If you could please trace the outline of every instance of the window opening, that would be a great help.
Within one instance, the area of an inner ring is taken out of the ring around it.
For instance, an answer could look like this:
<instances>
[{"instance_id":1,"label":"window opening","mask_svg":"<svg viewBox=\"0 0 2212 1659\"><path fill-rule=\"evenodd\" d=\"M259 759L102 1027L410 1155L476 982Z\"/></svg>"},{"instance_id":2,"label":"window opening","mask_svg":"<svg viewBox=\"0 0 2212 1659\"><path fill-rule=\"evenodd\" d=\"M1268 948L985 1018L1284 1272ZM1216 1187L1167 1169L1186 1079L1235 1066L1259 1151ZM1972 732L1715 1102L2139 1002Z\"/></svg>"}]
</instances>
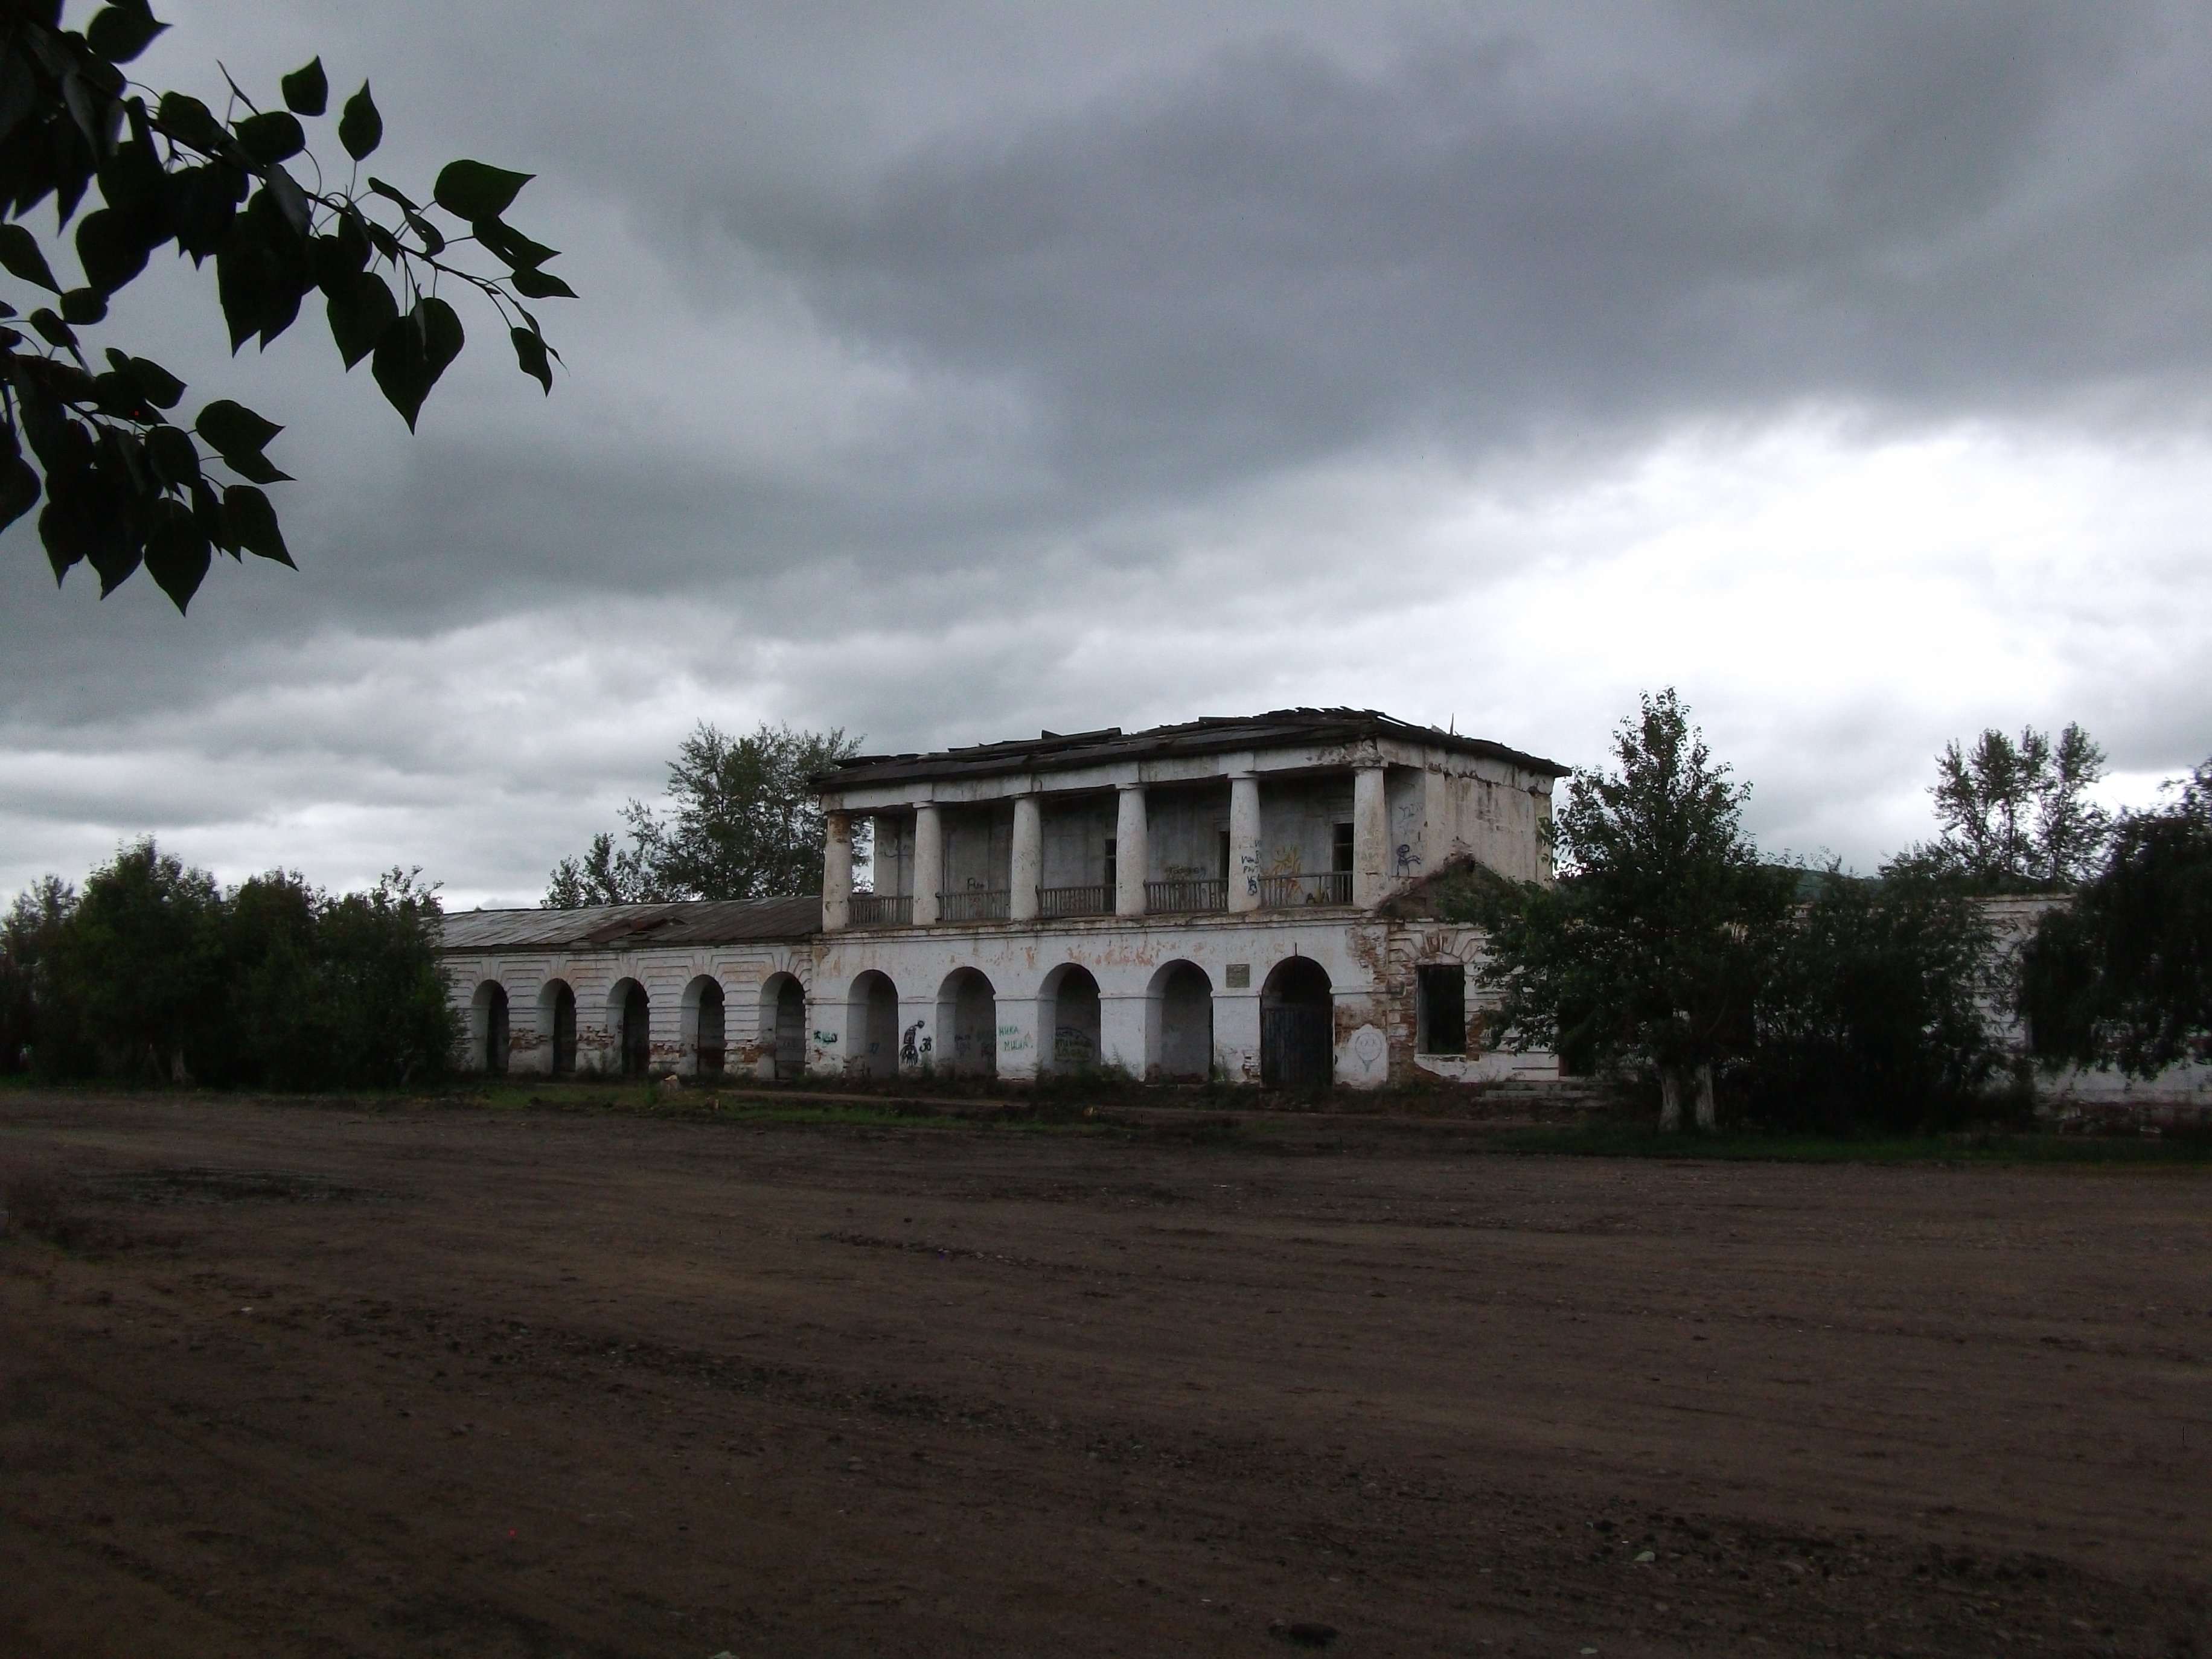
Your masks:
<instances>
[{"instance_id":1,"label":"window opening","mask_svg":"<svg viewBox=\"0 0 2212 1659\"><path fill-rule=\"evenodd\" d=\"M1348 872L1353 870L1354 841L1353 835L1354 826L1350 823L1340 823L1334 825L1334 835L1332 871L1338 872Z\"/></svg>"},{"instance_id":2,"label":"window opening","mask_svg":"<svg viewBox=\"0 0 2212 1659\"><path fill-rule=\"evenodd\" d=\"M1468 1052L1465 998L1465 967L1458 963L1422 966L1418 969L1418 1011L1417 1052L1432 1055L1463 1055Z\"/></svg>"}]
</instances>

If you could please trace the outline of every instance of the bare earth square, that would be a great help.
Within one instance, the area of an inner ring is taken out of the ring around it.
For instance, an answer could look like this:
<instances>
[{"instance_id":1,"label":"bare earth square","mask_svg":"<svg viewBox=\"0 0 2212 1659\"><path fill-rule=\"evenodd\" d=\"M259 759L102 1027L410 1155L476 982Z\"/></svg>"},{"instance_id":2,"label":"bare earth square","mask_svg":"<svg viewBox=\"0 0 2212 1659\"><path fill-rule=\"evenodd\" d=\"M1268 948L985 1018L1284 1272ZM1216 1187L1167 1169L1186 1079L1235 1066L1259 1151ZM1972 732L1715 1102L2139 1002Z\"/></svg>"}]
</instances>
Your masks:
<instances>
[{"instance_id":1,"label":"bare earth square","mask_svg":"<svg viewBox=\"0 0 2212 1659\"><path fill-rule=\"evenodd\" d=\"M2212 1178L2201 1168L1892 1168L1506 1157L1478 1133L1340 1121L1221 1136L699 1121L592 1109L517 1111L14 1091L0 1097L0 1182L13 1212L0 1248L0 1652L14 1655L1269 1654L1318 1643L1340 1654L2196 1653L2212 1644Z\"/></svg>"}]
</instances>

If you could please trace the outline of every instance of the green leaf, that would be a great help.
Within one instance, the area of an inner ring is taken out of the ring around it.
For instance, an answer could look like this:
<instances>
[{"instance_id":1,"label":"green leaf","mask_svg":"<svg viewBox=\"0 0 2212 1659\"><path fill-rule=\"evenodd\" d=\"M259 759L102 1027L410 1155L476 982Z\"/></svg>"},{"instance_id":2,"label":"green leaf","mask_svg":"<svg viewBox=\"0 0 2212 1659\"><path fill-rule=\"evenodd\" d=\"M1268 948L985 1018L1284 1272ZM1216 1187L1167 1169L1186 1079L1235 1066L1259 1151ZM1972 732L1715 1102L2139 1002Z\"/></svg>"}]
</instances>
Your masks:
<instances>
[{"instance_id":1,"label":"green leaf","mask_svg":"<svg viewBox=\"0 0 2212 1659\"><path fill-rule=\"evenodd\" d=\"M304 131L297 118L288 112L278 111L253 115L235 123L234 131L240 144L256 161L271 166L302 151L306 144Z\"/></svg>"},{"instance_id":2,"label":"green leaf","mask_svg":"<svg viewBox=\"0 0 2212 1659\"><path fill-rule=\"evenodd\" d=\"M148 573L183 614L212 562L209 539L196 520L195 514L180 502L163 498L154 502L149 508L143 561Z\"/></svg>"},{"instance_id":3,"label":"green leaf","mask_svg":"<svg viewBox=\"0 0 2212 1659\"><path fill-rule=\"evenodd\" d=\"M552 375L544 343L539 336L527 329L518 327L510 330L520 370L540 381L547 396L552 389Z\"/></svg>"},{"instance_id":4,"label":"green leaf","mask_svg":"<svg viewBox=\"0 0 2212 1659\"><path fill-rule=\"evenodd\" d=\"M256 555L296 568L284 543L275 512L263 491L249 484L232 485L224 490L223 507L226 535L236 546Z\"/></svg>"},{"instance_id":5,"label":"green leaf","mask_svg":"<svg viewBox=\"0 0 2212 1659\"><path fill-rule=\"evenodd\" d=\"M176 407L186 389L185 384L161 366L146 358L133 356L127 359L127 365L117 364L118 368L129 375L137 386L148 402L157 409L167 410Z\"/></svg>"},{"instance_id":6,"label":"green leaf","mask_svg":"<svg viewBox=\"0 0 2212 1659\"><path fill-rule=\"evenodd\" d=\"M0 224L0 265L19 279L57 294L61 291L33 234L20 223Z\"/></svg>"},{"instance_id":7,"label":"green leaf","mask_svg":"<svg viewBox=\"0 0 2212 1659\"><path fill-rule=\"evenodd\" d=\"M0 464L0 529L11 524L38 502L40 493L40 481L34 470L18 454Z\"/></svg>"},{"instance_id":8,"label":"green leaf","mask_svg":"<svg viewBox=\"0 0 2212 1659\"><path fill-rule=\"evenodd\" d=\"M463 160L451 162L440 173L432 194L436 204L464 220L497 220L533 175L502 170L477 161Z\"/></svg>"},{"instance_id":9,"label":"green leaf","mask_svg":"<svg viewBox=\"0 0 2212 1659\"><path fill-rule=\"evenodd\" d=\"M163 425L152 428L146 435L147 456L158 481L167 489L187 488L201 476L197 448L189 434L175 426Z\"/></svg>"},{"instance_id":10,"label":"green leaf","mask_svg":"<svg viewBox=\"0 0 2212 1659\"><path fill-rule=\"evenodd\" d=\"M287 108L300 115L315 117L324 114L328 102L328 82L322 65L319 56L304 67L282 77L279 84Z\"/></svg>"},{"instance_id":11,"label":"green leaf","mask_svg":"<svg viewBox=\"0 0 2212 1659\"><path fill-rule=\"evenodd\" d=\"M358 270L330 289L327 313L332 337L348 371L371 352L397 316L397 306L388 285L375 273Z\"/></svg>"},{"instance_id":12,"label":"green leaf","mask_svg":"<svg viewBox=\"0 0 2212 1659\"><path fill-rule=\"evenodd\" d=\"M539 299L556 297L571 298L577 297L572 289L560 277L534 268L514 270L510 279L514 289L525 297Z\"/></svg>"},{"instance_id":13,"label":"green leaf","mask_svg":"<svg viewBox=\"0 0 2212 1659\"><path fill-rule=\"evenodd\" d=\"M74 333L52 309L42 307L32 313L29 319L33 326L49 343L58 347L74 347L77 342Z\"/></svg>"},{"instance_id":14,"label":"green leaf","mask_svg":"<svg viewBox=\"0 0 2212 1659\"><path fill-rule=\"evenodd\" d=\"M465 336L458 316L447 302L427 296L409 314L395 319L377 343L372 372L387 399L413 429L422 403L445 368L462 349Z\"/></svg>"},{"instance_id":15,"label":"green leaf","mask_svg":"<svg viewBox=\"0 0 2212 1659\"><path fill-rule=\"evenodd\" d=\"M112 294L130 283L145 267L158 229L147 215L105 207L85 216L78 224L75 239L77 255L88 284L103 294Z\"/></svg>"},{"instance_id":16,"label":"green leaf","mask_svg":"<svg viewBox=\"0 0 2212 1659\"><path fill-rule=\"evenodd\" d=\"M185 389L185 384L159 365L147 359L132 357L114 348L108 348L105 354L114 371L128 379L146 403L164 410L174 407Z\"/></svg>"},{"instance_id":17,"label":"green leaf","mask_svg":"<svg viewBox=\"0 0 2212 1659\"><path fill-rule=\"evenodd\" d=\"M368 181L368 188L371 193L392 201L410 215L418 210L418 204L399 190L380 178L372 175Z\"/></svg>"},{"instance_id":18,"label":"green leaf","mask_svg":"<svg viewBox=\"0 0 2212 1659\"><path fill-rule=\"evenodd\" d=\"M188 95L172 91L162 94L155 112L159 124L173 138L210 155L227 146L228 131L204 102Z\"/></svg>"},{"instance_id":19,"label":"green leaf","mask_svg":"<svg viewBox=\"0 0 2212 1659\"><path fill-rule=\"evenodd\" d=\"M465 337L458 314L447 302L436 297L425 297L418 302L417 310L422 318L425 344L425 357L431 380L434 381L463 349Z\"/></svg>"},{"instance_id":20,"label":"green leaf","mask_svg":"<svg viewBox=\"0 0 2212 1659\"><path fill-rule=\"evenodd\" d=\"M200 412L193 429L227 460L239 455L258 455L283 428L231 399L219 399L207 404Z\"/></svg>"},{"instance_id":21,"label":"green leaf","mask_svg":"<svg viewBox=\"0 0 2212 1659\"><path fill-rule=\"evenodd\" d=\"M383 124L371 97L369 83L365 80L362 88L345 103L338 125L338 137L348 155L356 161L365 159L379 147L383 133Z\"/></svg>"},{"instance_id":22,"label":"green leaf","mask_svg":"<svg viewBox=\"0 0 2212 1659\"><path fill-rule=\"evenodd\" d=\"M229 534L220 500L210 484L202 477L194 480L189 487L194 519L201 531L215 546L237 558L240 551L238 545Z\"/></svg>"},{"instance_id":23,"label":"green leaf","mask_svg":"<svg viewBox=\"0 0 2212 1659\"><path fill-rule=\"evenodd\" d=\"M59 309L64 320L74 325L89 325L103 320L108 307L105 295L97 288L83 288L69 291L62 295Z\"/></svg>"},{"instance_id":24,"label":"green leaf","mask_svg":"<svg viewBox=\"0 0 2212 1659\"><path fill-rule=\"evenodd\" d=\"M557 256L558 251L538 243L496 219L473 221L471 229L481 244L514 269L534 268Z\"/></svg>"},{"instance_id":25,"label":"green leaf","mask_svg":"<svg viewBox=\"0 0 2212 1659\"><path fill-rule=\"evenodd\" d=\"M155 20L143 3L109 5L94 15L85 30L86 43L100 55L117 64L132 62L168 26Z\"/></svg>"}]
</instances>

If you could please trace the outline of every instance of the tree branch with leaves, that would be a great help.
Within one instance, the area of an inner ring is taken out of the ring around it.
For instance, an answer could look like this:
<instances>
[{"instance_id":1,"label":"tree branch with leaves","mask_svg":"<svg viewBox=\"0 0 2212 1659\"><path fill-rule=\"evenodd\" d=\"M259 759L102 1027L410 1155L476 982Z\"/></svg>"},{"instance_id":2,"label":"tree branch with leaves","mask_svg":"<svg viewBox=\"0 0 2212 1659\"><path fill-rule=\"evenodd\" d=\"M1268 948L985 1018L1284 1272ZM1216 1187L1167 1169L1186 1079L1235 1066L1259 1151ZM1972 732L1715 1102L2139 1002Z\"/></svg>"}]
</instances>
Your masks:
<instances>
[{"instance_id":1,"label":"tree branch with leaves","mask_svg":"<svg viewBox=\"0 0 2212 1659\"><path fill-rule=\"evenodd\" d=\"M264 453L283 427L230 398L207 402L188 424L173 417L188 387L155 360L110 345L94 358L83 336L167 243L201 268L211 258L233 352L281 337L316 291L344 368L367 360L384 396L413 430L424 399L465 344L460 314L441 290L473 292L506 325L520 369L550 393L556 354L526 301L574 296L545 266L557 253L507 224L505 215L531 176L463 159L442 168L423 204L360 167L382 143L384 126L367 82L342 105L334 126L347 174L335 184L309 147L305 122L328 117L331 89L319 58L280 80L281 107L263 108L230 78L222 114L196 97L134 83L125 70L165 28L144 0L121 0L96 10L82 31L63 28L61 0L0 0L0 270L51 299L0 300L0 527L45 501L37 527L58 584L80 562L92 567L105 597L143 567L182 611L219 551L294 564L265 486L289 480ZM66 284L25 216L51 199L56 242L70 230L81 281ZM78 216L94 185L100 204Z\"/></svg>"}]
</instances>

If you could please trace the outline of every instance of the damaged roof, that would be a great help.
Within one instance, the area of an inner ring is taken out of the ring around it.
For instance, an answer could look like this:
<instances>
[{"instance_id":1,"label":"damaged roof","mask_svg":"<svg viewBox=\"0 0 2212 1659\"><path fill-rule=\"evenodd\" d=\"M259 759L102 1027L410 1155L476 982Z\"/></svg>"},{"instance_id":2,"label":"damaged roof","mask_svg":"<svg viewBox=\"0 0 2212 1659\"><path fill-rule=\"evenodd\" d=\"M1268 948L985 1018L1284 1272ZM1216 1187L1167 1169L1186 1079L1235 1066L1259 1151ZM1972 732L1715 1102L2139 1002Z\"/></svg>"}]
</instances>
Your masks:
<instances>
[{"instance_id":1,"label":"damaged roof","mask_svg":"<svg viewBox=\"0 0 2212 1659\"><path fill-rule=\"evenodd\" d=\"M912 781L1077 769L1113 764L1287 747L1351 746L1367 740L1396 740L1493 759L1540 775L1565 777L1571 769L1497 743L1398 720L1378 711L1342 708L1287 708L1251 716L1211 718L1126 733L1119 726L1070 735L1045 732L1036 740L1015 740L923 754L855 756L817 778L817 786L831 791Z\"/></svg>"},{"instance_id":2,"label":"damaged roof","mask_svg":"<svg viewBox=\"0 0 2212 1659\"><path fill-rule=\"evenodd\" d=\"M633 945L714 945L800 939L821 932L822 906L819 896L727 901L698 901L577 908L480 910L447 915L441 924L441 947L448 951L529 949L622 948Z\"/></svg>"}]
</instances>

